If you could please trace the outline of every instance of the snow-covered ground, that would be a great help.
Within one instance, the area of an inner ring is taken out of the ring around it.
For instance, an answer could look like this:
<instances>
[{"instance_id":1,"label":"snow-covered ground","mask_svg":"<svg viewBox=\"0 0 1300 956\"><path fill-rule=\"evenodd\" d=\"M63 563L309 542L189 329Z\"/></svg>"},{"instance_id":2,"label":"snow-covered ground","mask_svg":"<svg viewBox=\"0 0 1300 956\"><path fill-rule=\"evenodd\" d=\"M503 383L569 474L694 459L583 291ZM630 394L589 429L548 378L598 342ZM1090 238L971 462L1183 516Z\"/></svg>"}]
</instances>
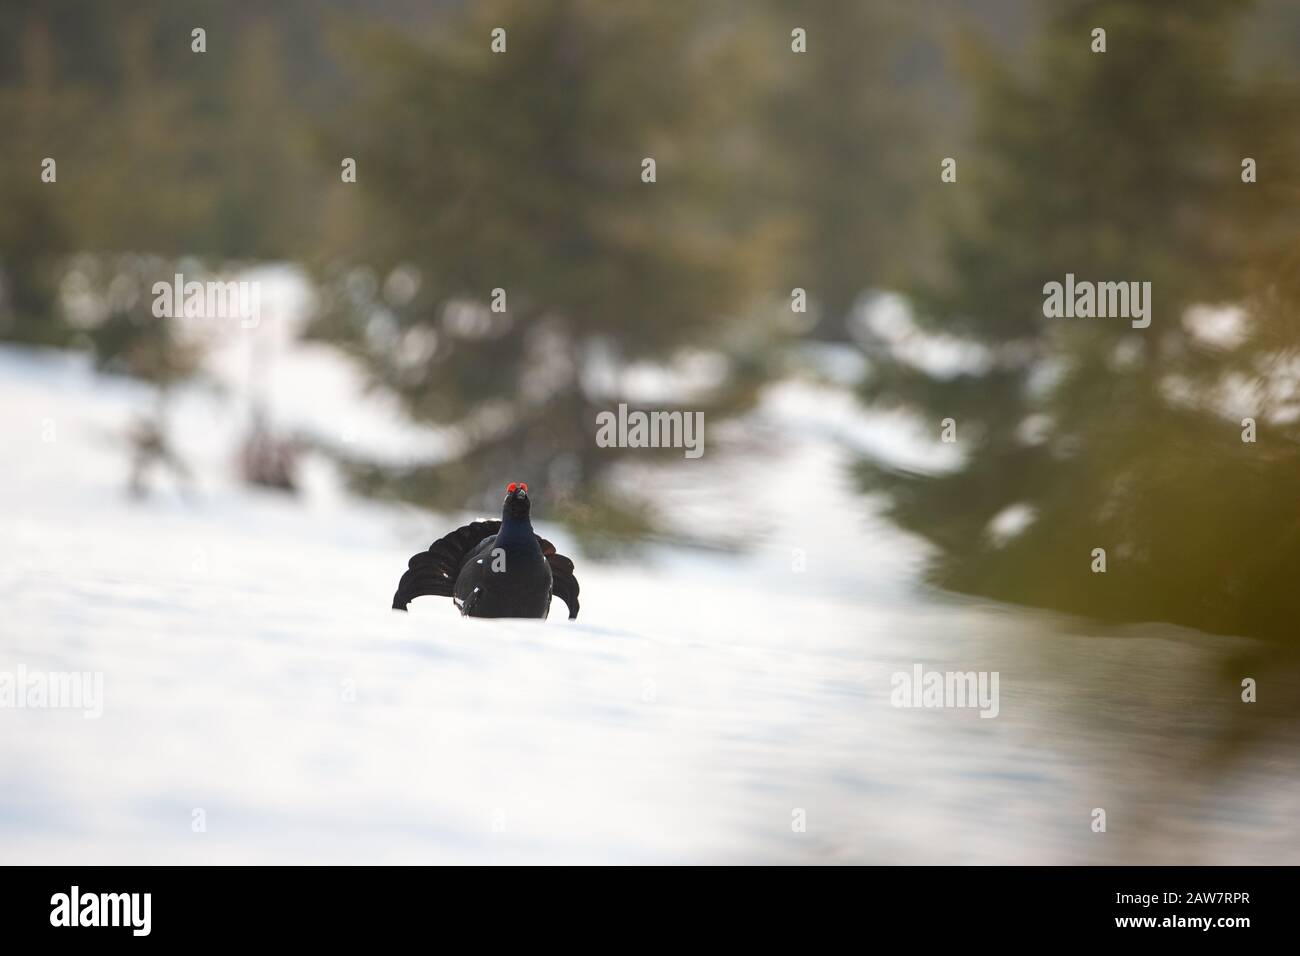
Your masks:
<instances>
[{"instance_id":1,"label":"snow-covered ground","mask_svg":"<svg viewBox=\"0 0 1300 956\"><path fill-rule=\"evenodd\" d=\"M126 461L114 434L150 396L136 385L95 377L77 357L0 348L0 672L102 672L103 716L35 708L0 710L0 863L471 862L1274 862L1300 863L1298 750L1280 743L1211 772L1202 759L1237 706L1215 671L1224 641L1168 630L1119 638L1071 634L1055 618L930 595L913 584L920 548L871 515L842 473L849 406L803 385L778 387L745 427L778 438L781 452L737 469L700 467L699 490L763 518L753 551L738 557L657 550L607 564L584 558L558 527L541 528L576 558L583 597L579 622L463 621L448 601L423 598L405 616L387 607L407 557L464 518L352 501L316 466L303 500L244 492L226 477L239 418L197 389L176 406L176 435L200 476L191 497L164 492L141 504L124 497ZM982 720L974 709L904 709L891 706L891 675L914 668L1000 673L999 716ZM345 374L335 367L306 406L316 414ZM1091 831L1094 807L1107 810L1107 833ZM546 488L535 487L537 511L546 518Z\"/></svg>"}]
</instances>

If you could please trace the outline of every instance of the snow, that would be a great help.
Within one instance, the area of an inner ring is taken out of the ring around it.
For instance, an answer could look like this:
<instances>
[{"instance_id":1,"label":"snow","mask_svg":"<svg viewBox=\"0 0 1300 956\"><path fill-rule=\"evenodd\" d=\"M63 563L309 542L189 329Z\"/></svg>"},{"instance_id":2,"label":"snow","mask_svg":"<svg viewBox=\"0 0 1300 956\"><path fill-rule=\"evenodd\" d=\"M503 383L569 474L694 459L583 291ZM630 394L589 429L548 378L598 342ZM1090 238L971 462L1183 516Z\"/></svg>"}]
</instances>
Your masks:
<instances>
[{"instance_id":1,"label":"snow","mask_svg":"<svg viewBox=\"0 0 1300 956\"><path fill-rule=\"evenodd\" d=\"M92 720L71 709L0 709L0 863L901 862L905 863L1296 862L1297 751L1281 743L1212 777L1192 768L1234 705L1212 703L1211 671L1222 643L1172 630L1112 637L1071 633L1054 617L950 599L915 585L922 548L871 514L845 476L840 426L810 427L819 402L790 384L773 391L746 427L778 437L782 452L738 469L719 450L680 466L679 497L697 473L700 494L760 513L762 531L750 552L732 555L657 548L606 564L584 557L559 527L539 527L576 560L583 596L578 622L461 620L449 601L420 598L406 616L387 607L407 557L465 518L353 500L317 461L304 499L245 492L228 478L240 418L206 389L180 395L172 425L200 480L188 497L166 487L143 504L124 496L126 461L115 433L152 399L144 387L95 376L80 357L0 348L0 494L7 505L0 520L0 670L103 672L103 716ZM1000 714L891 707L890 676L920 663L928 670L999 670ZM303 412L330 422L330 401L364 421L365 402L334 376ZM1107 808L1108 833L1090 831L1092 808Z\"/></svg>"}]
</instances>

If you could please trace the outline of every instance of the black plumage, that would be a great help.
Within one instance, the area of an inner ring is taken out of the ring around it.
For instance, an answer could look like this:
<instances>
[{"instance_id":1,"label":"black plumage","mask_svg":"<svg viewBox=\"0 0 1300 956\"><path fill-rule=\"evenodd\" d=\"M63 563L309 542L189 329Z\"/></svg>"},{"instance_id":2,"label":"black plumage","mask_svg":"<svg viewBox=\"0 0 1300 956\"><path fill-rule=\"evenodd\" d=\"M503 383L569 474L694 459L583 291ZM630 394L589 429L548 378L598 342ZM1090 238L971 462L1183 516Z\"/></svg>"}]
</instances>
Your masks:
<instances>
[{"instance_id":1,"label":"black plumage","mask_svg":"<svg viewBox=\"0 0 1300 956\"><path fill-rule=\"evenodd\" d=\"M416 596L431 595L452 597L463 615L478 617L547 618L553 594L566 603L570 619L577 618L579 589L571 559L557 553L553 544L533 532L526 484L512 482L507 491L501 520L481 519L461 527L434 542L428 550L412 557L394 595L392 608L404 610Z\"/></svg>"}]
</instances>

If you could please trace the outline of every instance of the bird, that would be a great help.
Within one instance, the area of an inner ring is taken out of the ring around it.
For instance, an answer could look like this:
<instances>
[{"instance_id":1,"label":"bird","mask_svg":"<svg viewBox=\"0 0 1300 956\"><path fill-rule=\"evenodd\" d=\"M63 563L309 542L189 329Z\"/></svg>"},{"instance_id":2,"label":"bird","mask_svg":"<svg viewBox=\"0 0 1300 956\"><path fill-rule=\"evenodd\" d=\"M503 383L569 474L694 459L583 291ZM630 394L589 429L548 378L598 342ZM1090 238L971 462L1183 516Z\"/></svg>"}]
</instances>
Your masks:
<instances>
[{"instance_id":1,"label":"bird","mask_svg":"<svg viewBox=\"0 0 1300 956\"><path fill-rule=\"evenodd\" d=\"M393 597L392 609L406 611L411 600L422 595L449 596L464 616L487 618L547 618L553 594L568 606L570 620L577 618L579 607L579 587L572 560L556 552L555 545L535 534L530 519L531 504L526 482L512 482L507 486L500 520L478 519L451 532L411 558Z\"/></svg>"}]
</instances>

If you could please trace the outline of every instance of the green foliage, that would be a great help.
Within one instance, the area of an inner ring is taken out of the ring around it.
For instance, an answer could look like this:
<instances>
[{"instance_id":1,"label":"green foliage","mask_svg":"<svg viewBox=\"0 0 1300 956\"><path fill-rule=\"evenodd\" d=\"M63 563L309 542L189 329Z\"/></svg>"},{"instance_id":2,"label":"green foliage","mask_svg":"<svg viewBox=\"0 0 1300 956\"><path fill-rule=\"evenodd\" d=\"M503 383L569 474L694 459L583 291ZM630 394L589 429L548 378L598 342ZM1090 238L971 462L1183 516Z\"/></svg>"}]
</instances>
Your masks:
<instances>
[{"instance_id":1,"label":"green foliage","mask_svg":"<svg viewBox=\"0 0 1300 956\"><path fill-rule=\"evenodd\" d=\"M929 42L926 13L912 4L897 2L803 4L769 0L770 11L747 44L764 52L764 94L754 108L768 161L761 167L761 203L770 226L785 241L779 266L782 292L804 287L815 305L811 333L820 338L846 339L845 319L863 290L894 287L914 264L919 245L917 205L923 183L929 185L932 164L920 160L937 132L924 122L922 92L908 72L910 62L923 55ZM790 53L792 28L805 30L807 53Z\"/></svg>"},{"instance_id":2,"label":"green foliage","mask_svg":"<svg viewBox=\"0 0 1300 956\"><path fill-rule=\"evenodd\" d=\"M978 91L977 144L961 158L958 190L974 198L954 207L942 278L916 287L917 321L923 330L961 336L985 349L982 372L935 379L881 342L882 360L864 392L872 403L914 408L936 429L942 417L955 417L965 462L953 472L916 476L868 463L861 470L869 486L889 492L894 517L938 546L931 580L955 590L1119 620L1169 620L1213 630L1285 635L1298 608L1282 576L1300 555L1285 491L1300 470L1286 365L1296 352L1293 268L1297 90L1242 69L1233 52L1248 4L1200 0L1175 5L1077 1L1051 5L1045 33L1025 77L977 48L967 49L967 73ZM1152 327L1134 331L1124 319L1044 319L1043 285L1070 272L1080 279L1152 282ZM1187 309L1197 304L1246 308L1250 337L1236 348L1218 348L1188 331ZM1005 543L989 533L989 521L1014 504L1032 507L1037 520ZM1242 444L1240 417L1260 419L1260 443ZM1249 155L1259 161L1260 183L1242 183L1240 161ZM1107 29L1107 53L1092 53L1090 31L1098 25ZM1107 550L1107 573L1090 572L1091 549ZM1258 394L1244 399L1230 386L1234 380L1254 383Z\"/></svg>"},{"instance_id":3,"label":"green foliage","mask_svg":"<svg viewBox=\"0 0 1300 956\"><path fill-rule=\"evenodd\" d=\"M98 335L96 330L68 322L60 309L59 288L75 256L101 256L105 265L123 253L162 257L161 266L181 255L207 257L211 262L301 254L312 237L313 183L302 171L310 155L310 125L325 105L308 108L290 98L281 72L296 61L287 48L288 28L274 13L259 18L253 9L208 3L141 2L124 10L73 0L0 9L0 127L6 136L0 160L0 338L58 345ZM208 53L191 51L191 29L198 24L208 30ZM42 161L48 156L57 162L57 182L41 182ZM109 333L97 345L104 356L120 337Z\"/></svg>"},{"instance_id":4,"label":"green foliage","mask_svg":"<svg viewBox=\"0 0 1300 956\"><path fill-rule=\"evenodd\" d=\"M352 343L383 385L399 394L415 417L455 428L465 450L463 460L427 475L426 488L464 497L504 474L527 474L563 497L592 482L619 451L594 447L595 413L622 400L618 371L639 360L674 361L687 344L696 349L735 347L736 361L725 386L691 405L696 409L725 409L746 384L743 361L763 344L763 327L746 325L747 344L733 334L763 265L753 254L754 214L741 200L749 152L739 147L730 93L744 88L745 56L723 29L736 4L696 8L645 2L616 4L546 0L476 4L426 44L397 31L373 31L353 43L363 95L333 137L334 154L356 159L358 182L334 187L364 198L339 200L336 215L358 224L359 242L325 274L327 311L315 333ZM491 52L491 30L507 29L507 53ZM657 182L642 181L644 158L655 159ZM504 290L504 311L491 310L495 289ZM592 384L603 373L613 384Z\"/></svg>"}]
</instances>

